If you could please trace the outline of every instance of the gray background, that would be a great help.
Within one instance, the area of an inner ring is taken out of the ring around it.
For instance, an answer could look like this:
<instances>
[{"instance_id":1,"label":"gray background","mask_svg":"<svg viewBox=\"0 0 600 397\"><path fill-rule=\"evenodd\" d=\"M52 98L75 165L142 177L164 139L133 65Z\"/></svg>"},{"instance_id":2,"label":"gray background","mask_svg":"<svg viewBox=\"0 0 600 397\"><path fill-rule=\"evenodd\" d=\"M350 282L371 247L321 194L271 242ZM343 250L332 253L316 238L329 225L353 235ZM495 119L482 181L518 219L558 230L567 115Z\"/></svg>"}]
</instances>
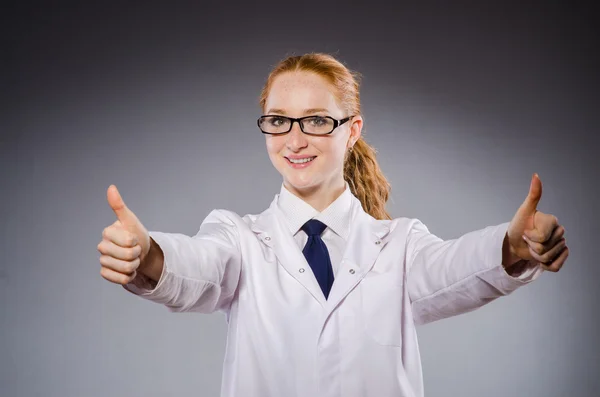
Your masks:
<instances>
[{"instance_id":1,"label":"gray background","mask_svg":"<svg viewBox=\"0 0 600 397\"><path fill-rule=\"evenodd\" d=\"M126 202L150 230L194 234L211 208L226 208L242 214L261 212L279 190L281 179L267 157L264 140L256 126L258 94L271 66L286 55L315 51L330 52L364 75L362 94L366 139L378 149L380 163L394 188L388 208L394 216L418 217L443 239L511 219L527 193L532 172L539 172L544 188L539 210L555 214L566 228L571 255L561 273L546 273L538 281L477 311L419 328L426 396L593 396L600 390L597 316L599 296L597 189L598 183L598 51L590 6L553 4L465 3L384 6L371 1L366 5L263 4L246 9L232 5L111 6L107 4L68 6L15 6L6 10L4 67L0 151L2 226L0 280L0 392L1 396L216 396L219 392L226 326L223 315L171 314L163 307L144 301L100 277L97 246L103 229L115 220L106 200L106 187L116 183Z\"/></svg>"}]
</instances>

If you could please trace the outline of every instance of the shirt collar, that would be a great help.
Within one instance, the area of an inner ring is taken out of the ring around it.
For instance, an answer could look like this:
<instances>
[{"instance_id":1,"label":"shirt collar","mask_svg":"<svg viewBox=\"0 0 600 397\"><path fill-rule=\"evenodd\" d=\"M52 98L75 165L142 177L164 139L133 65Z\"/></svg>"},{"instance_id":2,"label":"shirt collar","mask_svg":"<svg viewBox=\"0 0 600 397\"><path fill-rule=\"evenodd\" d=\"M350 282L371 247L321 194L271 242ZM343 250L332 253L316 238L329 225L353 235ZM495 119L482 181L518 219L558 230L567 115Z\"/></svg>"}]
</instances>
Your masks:
<instances>
[{"instance_id":1,"label":"shirt collar","mask_svg":"<svg viewBox=\"0 0 600 397\"><path fill-rule=\"evenodd\" d=\"M341 195L325 209L321 212L319 212L306 202L289 191L285 187L282 182L280 193L278 197L277 204L283 214L292 235L295 235L307 221L314 218L322 222L344 239L348 239L352 202L352 194L350 190L349 184L345 181L345 189Z\"/></svg>"}]
</instances>

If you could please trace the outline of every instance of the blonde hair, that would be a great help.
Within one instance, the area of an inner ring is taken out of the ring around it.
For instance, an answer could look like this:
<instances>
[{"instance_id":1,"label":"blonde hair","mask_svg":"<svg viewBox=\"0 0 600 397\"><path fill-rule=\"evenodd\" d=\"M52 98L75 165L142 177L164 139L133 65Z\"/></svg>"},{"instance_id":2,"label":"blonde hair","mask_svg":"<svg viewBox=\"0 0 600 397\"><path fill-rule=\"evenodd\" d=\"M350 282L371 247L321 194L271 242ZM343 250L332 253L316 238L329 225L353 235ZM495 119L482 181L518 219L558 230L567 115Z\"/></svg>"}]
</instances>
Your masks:
<instances>
[{"instance_id":1,"label":"blonde hair","mask_svg":"<svg viewBox=\"0 0 600 397\"><path fill-rule=\"evenodd\" d=\"M288 72L302 71L314 73L326 79L336 90L335 94L341 107L350 115L360 115L361 111L359 87L360 74L349 70L346 66L329 54L319 53L309 53L299 56L290 56L280 61L271 71L262 90L259 103L262 111L264 111L267 97L274 79L281 74ZM364 210L373 217L377 219L392 219L385 208L391 187L381 170L376 160L376 150L361 137L346 155L344 163L344 178L348 183L352 192L360 201Z\"/></svg>"}]
</instances>

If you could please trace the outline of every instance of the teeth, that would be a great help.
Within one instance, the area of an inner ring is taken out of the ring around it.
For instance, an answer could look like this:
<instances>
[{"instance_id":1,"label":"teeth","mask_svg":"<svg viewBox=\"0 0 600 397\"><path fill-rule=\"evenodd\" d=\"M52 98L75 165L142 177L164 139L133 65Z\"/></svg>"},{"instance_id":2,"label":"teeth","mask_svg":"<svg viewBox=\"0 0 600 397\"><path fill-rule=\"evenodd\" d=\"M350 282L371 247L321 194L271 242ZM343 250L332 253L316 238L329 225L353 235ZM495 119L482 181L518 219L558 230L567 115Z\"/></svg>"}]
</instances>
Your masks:
<instances>
[{"instance_id":1,"label":"teeth","mask_svg":"<svg viewBox=\"0 0 600 397\"><path fill-rule=\"evenodd\" d=\"M300 160L289 159L289 161L295 164L299 164L306 163L311 161L316 157L310 157L312 158L298 159Z\"/></svg>"}]
</instances>

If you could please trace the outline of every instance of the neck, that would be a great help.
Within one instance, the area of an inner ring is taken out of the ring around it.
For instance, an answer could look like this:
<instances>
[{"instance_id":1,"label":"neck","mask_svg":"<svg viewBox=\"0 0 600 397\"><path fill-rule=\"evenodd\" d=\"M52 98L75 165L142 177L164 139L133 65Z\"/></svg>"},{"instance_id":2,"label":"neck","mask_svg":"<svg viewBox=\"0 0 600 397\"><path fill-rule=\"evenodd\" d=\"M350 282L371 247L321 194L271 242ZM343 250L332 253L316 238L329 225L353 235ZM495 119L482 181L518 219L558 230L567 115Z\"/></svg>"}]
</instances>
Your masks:
<instances>
[{"instance_id":1,"label":"neck","mask_svg":"<svg viewBox=\"0 0 600 397\"><path fill-rule=\"evenodd\" d=\"M292 186L285 181L284 182L284 187L293 194L300 198L321 213L325 209L343 193L345 189L345 182L343 178L342 179L331 183L302 189L298 189Z\"/></svg>"}]
</instances>

